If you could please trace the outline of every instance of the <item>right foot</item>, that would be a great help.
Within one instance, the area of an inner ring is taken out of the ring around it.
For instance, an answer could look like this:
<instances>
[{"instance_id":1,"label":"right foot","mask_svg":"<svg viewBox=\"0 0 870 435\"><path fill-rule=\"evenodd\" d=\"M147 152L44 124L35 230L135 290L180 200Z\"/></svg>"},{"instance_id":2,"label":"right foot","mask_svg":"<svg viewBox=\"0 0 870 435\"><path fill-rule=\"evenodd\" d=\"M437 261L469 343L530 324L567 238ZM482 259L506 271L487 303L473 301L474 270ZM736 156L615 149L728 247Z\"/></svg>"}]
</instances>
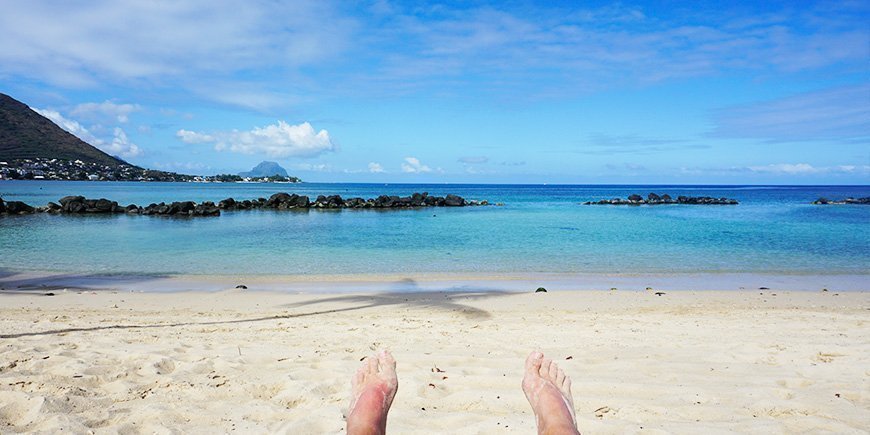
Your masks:
<instances>
[{"instance_id":1,"label":"right foot","mask_svg":"<svg viewBox=\"0 0 870 435\"><path fill-rule=\"evenodd\" d=\"M525 373L522 385L523 390L535 414L539 434L578 434L571 390L571 381L557 365L554 361L544 358L542 353L535 351L528 356L525 365Z\"/></svg>"},{"instance_id":2,"label":"right foot","mask_svg":"<svg viewBox=\"0 0 870 435\"><path fill-rule=\"evenodd\" d=\"M357 372L352 381L352 400L347 418L347 433L351 435L372 434L385 434L387 415L397 390L398 384L396 372L396 361L388 351L382 350L378 354L368 357Z\"/></svg>"}]
</instances>

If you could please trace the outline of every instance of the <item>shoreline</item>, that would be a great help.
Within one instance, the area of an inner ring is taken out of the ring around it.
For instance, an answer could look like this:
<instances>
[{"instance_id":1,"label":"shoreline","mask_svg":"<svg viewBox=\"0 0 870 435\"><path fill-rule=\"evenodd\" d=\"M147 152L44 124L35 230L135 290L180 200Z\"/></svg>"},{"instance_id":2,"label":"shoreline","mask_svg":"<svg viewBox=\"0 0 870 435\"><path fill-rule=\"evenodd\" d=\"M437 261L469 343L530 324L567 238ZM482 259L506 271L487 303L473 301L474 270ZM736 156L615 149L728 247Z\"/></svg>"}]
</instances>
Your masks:
<instances>
[{"instance_id":1,"label":"shoreline","mask_svg":"<svg viewBox=\"0 0 870 435\"><path fill-rule=\"evenodd\" d=\"M187 291L217 292L233 289L242 284L248 290L274 291L292 293L417 292L446 291L450 292L487 291L528 292L544 286L547 290L587 291L598 290L644 291L648 288L655 291L729 291L752 290L830 291L861 292L870 291L870 274L824 274L762 273L648 273L626 274L588 273L457 274L446 273L299 275L137 275L127 274L111 275L28 271L24 272L6 271L0 278L0 292L10 292L32 290L112 290L156 293Z\"/></svg>"}]
</instances>

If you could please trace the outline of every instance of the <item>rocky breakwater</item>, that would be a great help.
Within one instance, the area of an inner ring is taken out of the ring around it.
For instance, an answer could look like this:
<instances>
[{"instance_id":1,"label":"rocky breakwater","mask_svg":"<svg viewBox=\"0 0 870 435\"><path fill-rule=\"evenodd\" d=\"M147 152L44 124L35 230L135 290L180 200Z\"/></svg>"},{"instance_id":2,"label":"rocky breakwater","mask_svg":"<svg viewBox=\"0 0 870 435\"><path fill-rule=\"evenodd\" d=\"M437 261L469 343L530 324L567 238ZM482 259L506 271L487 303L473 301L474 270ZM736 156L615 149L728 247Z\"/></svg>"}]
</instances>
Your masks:
<instances>
[{"instance_id":1,"label":"rocky breakwater","mask_svg":"<svg viewBox=\"0 0 870 435\"><path fill-rule=\"evenodd\" d=\"M206 201L198 204L192 201L173 202L169 204L163 203L153 203L143 207L132 204L124 206L120 205L115 201L111 201L103 198L99 199L88 199L82 196L67 196L59 200L60 204L50 203L44 207L40 207L38 211L53 213L76 214L97 214L120 213L148 215L181 216L220 216L220 211L213 202Z\"/></svg>"},{"instance_id":2,"label":"rocky breakwater","mask_svg":"<svg viewBox=\"0 0 870 435\"><path fill-rule=\"evenodd\" d=\"M811 203L815 205L870 205L870 197L856 198L851 198L851 197L839 200L831 200L822 197Z\"/></svg>"},{"instance_id":3,"label":"rocky breakwater","mask_svg":"<svg viewBox=\"0 0 870 435\"><path fill-rule=\"evenodd\" d=\"M445 197L429 196L427 192L413 194L405 197L382 195L373 199L365 199L357 197L345 199L338 195L319 196L312 202L308 196L281 192L266 198L247 200L224 199L217 204L209 201L198 203L191 201L183 201L168 203L153 203L143 207L132 204L124 206L107 199L89 199L82 196L68 196L60 199L58 203L50 202L45 206L35 208L20 201L4 202L0 197L0 214L29 214L39 212L57 214L107 214L118 213L146 215L188 217L219 216L222 210L272 209L276 210L307 209L387 209L433 207L456 207L489 205L487 201L467 200L457 195L449 194Z\"/></svg>"},{"instance_id":4,"label":"rocky breakwater","mask_svg":"<svg viewBox=\"0 0 870 435\"><path fill-rule=\"evenodd\" d=\"M467 200L457 195L449 194L445 197L431 196L426 192L413 194L405 197L381 195L376 198L365 199L360 197L343 198L339 195L319 196L312 201L308 196L281 192L273 195L268 199L262 198L251 200L238 201L232 198L224 199L218 203L218 208L225 210L272 209L281 210L304 209L387 209L433 207L456 207L489 205L488 201Z\"/></svg>"},{"instance_id":5,"label":"rocky breakwater","mask_svg":"<svg viewBox=\"0 0 870 435\"><path fill-rule=\"evenodd\" d=\"M685 196L679 196L675 199L667 194L659 195L655 193L649 193L645 199L641 195L635 194L629 195L627 199L617 198L584 202L583 205L651 205L674 204L699 205L737 205L738 201L734 199L724 198L717 198L702 196L697 197Z\"/></svg>"},{"instance_id":6,"label":"rocky breakwater","mask_svg":"<svg viewBox=\"0 0 870 435\"><path fill-rule=\"evenodd\" d=\"M35 213L35 208L21 201L9 201L7 202L0 198L0 214L9 214L13 215L22 214L26 214Z\"/></svg>"}]
</instances>

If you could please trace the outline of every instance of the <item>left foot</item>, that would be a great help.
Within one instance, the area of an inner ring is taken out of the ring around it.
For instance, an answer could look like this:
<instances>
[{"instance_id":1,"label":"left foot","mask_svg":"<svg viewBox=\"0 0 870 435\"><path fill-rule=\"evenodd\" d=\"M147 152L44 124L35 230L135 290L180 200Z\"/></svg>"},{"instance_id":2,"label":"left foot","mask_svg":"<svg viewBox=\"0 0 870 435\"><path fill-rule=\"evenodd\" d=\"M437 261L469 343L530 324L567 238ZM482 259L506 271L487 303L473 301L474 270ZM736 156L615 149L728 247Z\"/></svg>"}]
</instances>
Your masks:
<instances>
[{"instance_id":1,"label":"left foot","mask_svg":"<svg viewBox=\"0 0 870 435\"><path fill-rule=\"evenodd\" d=\"M385 434L387 415L398 387L398 382L396 372L396 361L388 351L382 350L376 355L367 357L353 378L352 383L352 398L347 419L347 431L348 435L371 434Z\"/></svg>"}]
</instances>

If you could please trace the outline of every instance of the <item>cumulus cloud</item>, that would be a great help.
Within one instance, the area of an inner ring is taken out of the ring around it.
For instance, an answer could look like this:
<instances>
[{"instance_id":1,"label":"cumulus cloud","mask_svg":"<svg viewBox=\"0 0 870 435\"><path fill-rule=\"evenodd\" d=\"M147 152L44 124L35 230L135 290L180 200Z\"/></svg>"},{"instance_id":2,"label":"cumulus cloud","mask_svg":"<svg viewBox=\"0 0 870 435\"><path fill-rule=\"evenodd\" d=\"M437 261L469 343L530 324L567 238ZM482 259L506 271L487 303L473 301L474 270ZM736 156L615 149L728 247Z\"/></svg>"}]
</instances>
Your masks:
<instances>
[{"instance_id":1,"label":"cumulus cloud","mask_svg":"<svg viewBox=\"0 0 870 435\"><path fill-rule=\"evenodd\" d=\"M403 162L401 166L402 172L407 173L425 173L432 172L432 168L421 163L420 160L414 157L406 157Z\"/></svg>"},{"instance_id":2,"label":"cumulus cloud","mask_svg":"<svg viewBox=\"0 0 870 435\"><path fill-rule=\"evenodd\" d=\"M372 162L371 161L368 165L368 171L371 173L384 173L385 171L380 163Z\"/></svg>"},{"instance_id":3,"label":"cumulus cloud","mask_svg":"<svg viewBox=\"0 0 870 435\"><path fill-rule=\"evenodd\" d=\"M181 129L177 131L176 136L184 142L190 144L196 144L214 142L216 141L215 137L211 136L211 135L199 133L192 131Z\"/></svg>"},{"instance_id":4,"label":"cumulus cloud","mask_svg":"<svg viewBox=\"0 0 870 435\"><path fill-rule=\"evenodd\" d=\"M127 123L129 120L129 114L142 109L138 104L120 104L107 100L101 103L83 103L76 106L69 113L78 118L100 120L104 118L109 118L119 123Z\"/></svg>"},{"instance_id":5,"label":"cumulus cloud","mask_svg":"<svg viewBox=\"0 0 870 435\"><path fill-rule=\"evenodd\" d=\"M48 109L31 108L36 112L52 121L60 127L73 135L111 155L120 156L126 158L141 156L145 153L135 144L130 141L123 129L119 127L114 127L112 138L105 138L99 137L86 128L77 121L65 117L57 111Z\"/></svg>"},{"instance_id":6,"label":"cumulus cloud","mask_svg":"<svg viewBox=\"0 0 870 435\"><path fill-rule=\"evenodd\" d=\"M227 151L246 154L265 154L270 157L278 158L291 157L314 157L327 152L335 152L337 148L326 130L316 131L307 121L297 125L291 125L281 120L276 123L262 127L256 127L248 131L241 131L235 130L223 132L203 133L181 129L177 131L176 136L185 143L194 144L213 143L216 151Z\"/></svg>"}]
</instances>

